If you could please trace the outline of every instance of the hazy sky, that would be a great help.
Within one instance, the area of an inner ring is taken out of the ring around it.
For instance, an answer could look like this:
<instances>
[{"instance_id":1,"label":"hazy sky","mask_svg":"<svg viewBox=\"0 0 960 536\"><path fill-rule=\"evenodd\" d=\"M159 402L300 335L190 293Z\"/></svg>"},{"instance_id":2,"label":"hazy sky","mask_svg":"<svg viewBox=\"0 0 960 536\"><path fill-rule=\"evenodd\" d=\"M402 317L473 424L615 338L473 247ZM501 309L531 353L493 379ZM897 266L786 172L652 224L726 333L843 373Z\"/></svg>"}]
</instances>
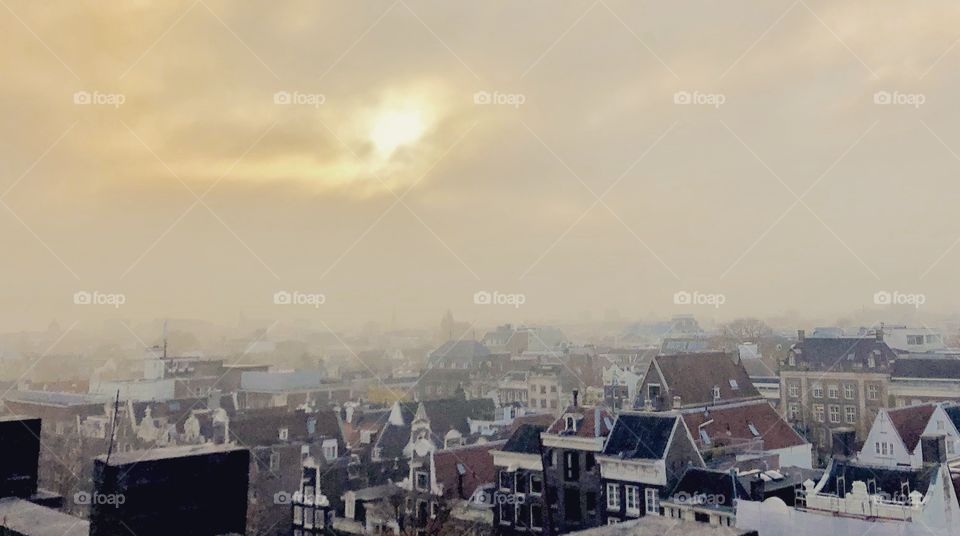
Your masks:
<instances>
[{"instance_id":1,"label":"hazy sky","mask_svg":"<svg viewBox=\"0 0 960 536\"><path fill-rule=\"evenodd\" d=\"M437 319L446 307L464 320L534 320L616 309L625 317L678 313L725 317L774 314L787 309L829 315L874 306L874 292L922 293L926 311L953 312L960 295L953 277L960 265L959 181L960 4L948 1L574 1L466 2L406 0L368 2L167 0L130 2L3 0L0 5L4 44L0 52L0 243L3 247L0 320L10 329L96 318L177 316L233 321L240 313L267 318L317 317L336 326L396 314L402 325ZM124 294L122 307L74 304L77 291ZM277 290L325 295L321 306L273 304ZM522 306L474 304L477 291L523 294ZM723 295L721 307L674 304L677 291Z\"/></svg>"}]
</instances>

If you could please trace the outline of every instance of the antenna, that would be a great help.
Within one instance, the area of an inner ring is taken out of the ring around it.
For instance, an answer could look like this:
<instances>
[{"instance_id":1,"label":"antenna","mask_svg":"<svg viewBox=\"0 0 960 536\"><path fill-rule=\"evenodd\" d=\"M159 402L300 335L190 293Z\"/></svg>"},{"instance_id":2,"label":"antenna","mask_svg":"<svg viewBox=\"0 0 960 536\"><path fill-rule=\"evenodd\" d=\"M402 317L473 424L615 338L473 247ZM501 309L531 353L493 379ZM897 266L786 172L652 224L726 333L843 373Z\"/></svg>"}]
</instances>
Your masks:
<instances>
[{"instance_id":1,"label":"antenna","mask_svg":"<svg viewBox=\"0 0 960 536\"><path fill-rule=\"evenodd\" d=\"M108 465L113 448L115 439L119 402L120 391L118 388L115 401L114 411L110 428L110 440L108 445L108 449L106 457L106 464Z\"/></svg>"},{"instance_id":2,"label":"antenna","mask_svg":"<svg viewBox=\"0 0 960 536\"><path fill-rule=\"evenodd\" d=\"M167 332L168 334L167 325L167 321L166 318L163 322L162 332L163 346L163 358L166 359L167 357Z\"/></svg>"}]
</instances>

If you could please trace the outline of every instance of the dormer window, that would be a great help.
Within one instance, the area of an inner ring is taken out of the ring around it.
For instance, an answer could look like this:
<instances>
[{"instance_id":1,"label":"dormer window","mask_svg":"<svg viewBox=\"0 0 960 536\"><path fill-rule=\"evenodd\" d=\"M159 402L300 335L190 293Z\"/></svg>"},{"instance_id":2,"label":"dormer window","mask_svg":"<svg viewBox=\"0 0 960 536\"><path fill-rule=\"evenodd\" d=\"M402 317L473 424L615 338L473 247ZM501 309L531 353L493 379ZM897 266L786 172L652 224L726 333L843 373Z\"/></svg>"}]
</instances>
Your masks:
<instances>
[{"instance_id":1,"label":"dormer window","mask_svg":"<svg viewBox=\"0 0 960 536\"><path fill-rule=\"evenodd\" d=\"M280 428L278 432L279 440L284 441L288 440L289 435L289 431L288 428L284 427Z\"/></svg>"},{"instance_id":2,"label":"dormer window","mask_svg":"<svg viewBox=\"0 0 960 536\"><path fill-rule=\"evenodd\" d=\"M713 396L714 402L719 401L721 397L721 395L719 386L714 386L713 389Z\"/></svg>"},{"instance_id":3,"label":"dormer window","mask_svg":"<svg viewBox=\"0 0 960 536\"><path fill-rule=\"evenodd\" d=\"M565 417L565 431L576 432L576 419L573 415L569 415Z\"/></svg>"},{"instance_id":4,"label":"dormer window","mask_svg":"<svg viewBox=\"0 0 960 536\"><path fill-rule=\"evenodd\" d=\"M732 390L738 390L739 388L737 381L734 379L729 379L729 384Z\"/></svg>"}]
</instances>

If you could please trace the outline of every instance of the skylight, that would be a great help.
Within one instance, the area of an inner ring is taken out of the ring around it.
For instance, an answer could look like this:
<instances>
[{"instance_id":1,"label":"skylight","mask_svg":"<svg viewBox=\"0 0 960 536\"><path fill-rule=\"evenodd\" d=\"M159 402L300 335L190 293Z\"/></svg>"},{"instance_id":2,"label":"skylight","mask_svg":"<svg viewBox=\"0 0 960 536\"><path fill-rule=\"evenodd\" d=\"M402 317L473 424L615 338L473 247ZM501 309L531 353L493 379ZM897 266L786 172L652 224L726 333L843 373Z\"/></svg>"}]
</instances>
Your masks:
<instances>
[{"instance_id":1,"label":"skylight","mask_svg":"<svg viewBox=\"0 0 960 536\"><path fill-rule=\"evenodd\" d=\"M729 379L729 384L732 390L738 390L738 384L736 380L734 379Z\"/></svg>"}]
</instances>

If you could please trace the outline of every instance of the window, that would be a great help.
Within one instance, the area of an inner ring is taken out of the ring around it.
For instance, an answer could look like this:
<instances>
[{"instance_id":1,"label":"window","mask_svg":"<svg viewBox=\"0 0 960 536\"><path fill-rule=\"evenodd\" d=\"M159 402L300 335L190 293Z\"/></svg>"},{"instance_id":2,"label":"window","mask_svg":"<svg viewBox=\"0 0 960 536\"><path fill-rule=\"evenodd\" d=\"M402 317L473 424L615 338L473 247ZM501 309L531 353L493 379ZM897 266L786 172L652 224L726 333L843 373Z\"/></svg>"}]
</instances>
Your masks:
<instances>
[{"instance_id":1,"label":"window","mask_svg":"<svg viewBox=\"0 0 960 536\"><path fill-rule=\"evenodd\" d=\"M592 452L587 452L585 455L585 470L589 471L593 469L596 465L595 454Z\"/></svg>"},{"instance_id":2,"label":"window","mask_svg":"<svg viewBox=\"0 0 960 536\"><path fill-rule=\"evenodd\" d=\"M800 388L799 384L791 381L788 385L788 393L791 398L799 398L799 394Z\"/></svg>"},{"instance_id":3,"label":"window","mask_svg":"<svg viewBox=\"0 0 960 536\"><path fill-rule=\"evenodd\" d=\"M289 436L289 432L288 428L284 427L279 429L278 436L279 434L279 440L283 441L287 440Z\"/></svg>"},{"instance_id":4,"label":"window","mask_svg":"<svg viewBox=\"0 0 960 536\"><path fill-rule=\"evenodd\" d=\"M818 422L824 422L824 405L820 404L813 404L813 412L814 420Z\"/></svg>"},{"instance_id":5,"label":"window","mask_svg":"<svg viewBox=\"0 0 960 536\"><path fill-rule=\"evenodd\" d=\"M338 443L336 439L325 439L322 444L322 450L324 458L328 461L334 461L338 456Z\"/></svg>"},{"instance_id":6,"label":"window","mask_svg":"<svg viewBox=\"0 0 960 536\"><path fill-rule=\"evenodd\" d=\"M719 386L714 386L713 389L713 398L715 402L719 400L721 396Z\"/></svg>"},{"instance_id":7,"label":"window","mask_svg":"<svg viewBox=\"0 0 960 536\"><path fill-rule=\"evenodd\" d=\"M532 504L530 510L531 519L530 520L530 525L533 530L538 530L542 529L543 525L543 514L542 505L538 504Z\"/></svg>"},{"instance_id":8,"label":"window","mask_svg":"<svg viewBox=\"0 0 960 536\"><path fill-rule=\"evenodd\" d=\"M564 501L563 505L564 509L564 516L567 521L572 522L580 522L582 519L582 514L580 504L580 498L581 496L579 488L571 488L564 488Z\"/></svg>"},{"instance_id":9,"label":"window","mask_svg":"<svg viewBox=\"0 0 960 536\"><path fill-rule=\"evenodd\" d=\"M570 431L576 431L576 421L575 417L569 415L565 417L565 430Z\"/></svg>"},{"instance_id":10,"label":"window","mask_svg":"<svg viewBox=\"0 0 960 536\"><path fill-rule=\"evenodd\" d=\"M527 492L528 476L519 471L515 473L515 487L516 493L520 494L524 494Z\"/></svg>"},{"instance_id":11,"label":"window","mask_svg":"<svg viewBox=\"0 0 960 536\"><path fill-rule=\"evenodd\" d=\"M553 393L557 393L557 386L555 385L551 385L550 392Z\"/></svg>"},{"instance_id":12,"label":"window","mask_svg":"<svg viewBox=\"0 0 960 536\"><path fill-rule=\"evenodd\" d=\"M793 420L798 418L799 412L799 407L797 403L790 403L788 407L788 413L789 419Z\"/></svg>"},{"instance_id":13,"label":"window","mask_svg":"<svg viewBox=\"0 0 960 536\"><path fill-rule=\"evenodd\" d=\"M813 397L816 398L823 398L823 389L822 384L818 383L820 382L815 382L812 387L813 393Z\"/></svg>"},{"instance_id":14,"label":"window","mask_svg":"<svg viewBox=\"0 0 960 536\"><path fill-rule=\"evenodd\" d=\"M760 435L759 431L758 430L753 423L748 423L748 428L751 433L753 437L759 437Z\"/></svg>"},{"instance_id":15,"label":"window","mask_svg":"<svg viewBox=\"0 0 960 536\"><path fill-rule=\"evenodd\" d=\"M734 379L729 379L729 384L732 390L738 390L739 388L737 381Z\"/></svg>"},{"instance_id":16,"label":"window","mask_svg":"<svg viewBox=\"0 0 960 536\"><path fill-rule=\"evenodd\" d=\"M879 400L879 385L873 384L868 386L867 390L868 400Z\"/></svg>"},{"instance_id":17,"label":"window","mask_svg":"<svg viewBox=\"0 0 960 536\"><path fill-rule=\"evenodd\" d=\"M647 514L658 514L659 516L660 511L658 491L654 488L645 488L645 505Z\"/></svg>"},{"instance_id":18,"label":"window","mask_svg":"<svg viewBox=\"0 0 960 536\"><path fill-rule=\"evenodd\" d=\"M848 423L855 423L857 414L857 408L854 406L845 406L845 421Z\"/></svg>"},{"instance_id":19,"label":"window","mask_svg":"<svg viewBox=\"0 0 960 536\"><path fill-rule=\"evenodd\" d=\"M938 420L937 423L937 430L940 431L944 430L944 424L943 420Z\"/></svg>"},{"instance_id":20,"label":"window","mask_svg":"<svg viewBox=\"0 0 960 536\"><path fill-rule=\"evenodd\" d=\"M829 405L829 417L831 423L840 423L840 407L837 405Z\"/></svg>"},{"instance_id":21,"label":"window","mask_svg":"<svg viewBox=\"0 0 960 536\"><path fill-rule=\"evenodd\" d=\"M276 452L271 452L269 459L269 470L274 473L280 469L280 454Z\"/></svg>"},{"instance_id":22,"label":"window","mask_svg":"<svg viewBox=\"0 0 960 536\"><path fill-rule=\"evenodd\" d=\"M613 511L619 511L620 507L620 494L619 485L614 483L608 483L606 487L607 509Z\"/></svg>"},{"instance_id":23,"label":"window","mask_svg":"<svg viewBox=\"0 0 960 536\"><path fill-rule=\"evenodd\" d=\"M429 490L428 480L429 476L426 471L416 471L416 486L418 490Z\"/></svg>"},{"instance_id":24,"label":"window","mask_svg":"<svg viewBox=\"0 0 960 536\"><path fill-rule=\"evenodd\" d=\"M551 400L550 405L551 409L557 409L558 405L558 404L557 400Z\"/></svg>"},{"instance_id":25,"label":"window","mask_svg":"<svg viewBox=\"0 0 960 536\"><path fill-rule=\"evenodd\" d=\"M500 518L500 525L511 525L514 518L514 514L513 505L505 502L499 504Z\"/></svg>"},{"instance_id":26,"label":"window","mask_svg":"<svg viewBox=\"0 0 960 536\"><path fill-rule=\"evenodd\" d=\"M500 471L500 488L506 490L510 490L511 482L512 478L510 473L506 471Z\"/></svg>"},{"instance_id":27,"label":"window","mask_svg":"<svg viewBox=\"0 0 960 536\"><path fill-rule=\"evenodd\" d=\"M579 480L579 452L575 451L566 451L564 454L564 472L566 480Z\"/></svg>"},{"instance_id":28,"label":"window","mask_svg":"<svg viewBox=\"0 0 960 536\"><path fill-rule=\"evenodd\" d=\"M652 402L656 401L660 396L660 385L651 383L652 384L648 384L647 389L648 400Z\"/></svg>"},{"instance_id":29,"label":"window","mask_svg":"<svg viewBox=\"0 0 960 536\"><path fill-rule=\"evenodd\" d=\"M625 493L625 500L626 514L639 515L639 488L636 486L628 485L624 487Z\"/></svg>"},{"instance_id":30,"label":"window","mask_svg":"<svg viewBox=\"0 0 960 536\"><path fill-rule=\"evenodd\" d=\"M589 514L595 514L597 509L597 498L595 492L587 492L585 496L586 500L586 509Z\"/></svg>"},{"instance_id":31,"label":"window","mask_svg":"<svg viewBox=\"0 0 960 536\"><path fill-rule=\"evenodd\" d=\"M546 394L546 386L542 385L540 387L540 394Z\"/></svg>"},{"instance_id":32,"label":"window","mask_svg":"<svg viewBox=\"0 0 960 536\"><path fill-rule=\"evenodd\" d=\"M837 385L833 384L832 384L828 386L828 394L829 398L834 399L835 399L839 398L839 389Z\"/></svg>"},{"instance_id":33,"label":"window","mask_svg":"<svg viewBox=\"0 0 960 536\"><path fill-rule=\"evenodd\" d=\"M844 393L844 398L848 400L854 399L855 393L855 385L850 383L846 383L843 387Z\"/></svg>"},{"instance_id":34,"label":"window","mask_svg":"<svg viewBox=\"0 0 960 536\"><path fill-rule=\"evenodd\" d=\"M541 474L530 474L530 490L531 494L541 494L543 487L543 480Z\"/></svg>"},{"instance_id":35,"label":"window","mask_svg":"<svg viewBox=\"0 0 960 536\"><path fill-rule=\"evenodd\" d=\"M907 345L923 345L923 335L907 335Z\"/></svg>"}]
</instances>

